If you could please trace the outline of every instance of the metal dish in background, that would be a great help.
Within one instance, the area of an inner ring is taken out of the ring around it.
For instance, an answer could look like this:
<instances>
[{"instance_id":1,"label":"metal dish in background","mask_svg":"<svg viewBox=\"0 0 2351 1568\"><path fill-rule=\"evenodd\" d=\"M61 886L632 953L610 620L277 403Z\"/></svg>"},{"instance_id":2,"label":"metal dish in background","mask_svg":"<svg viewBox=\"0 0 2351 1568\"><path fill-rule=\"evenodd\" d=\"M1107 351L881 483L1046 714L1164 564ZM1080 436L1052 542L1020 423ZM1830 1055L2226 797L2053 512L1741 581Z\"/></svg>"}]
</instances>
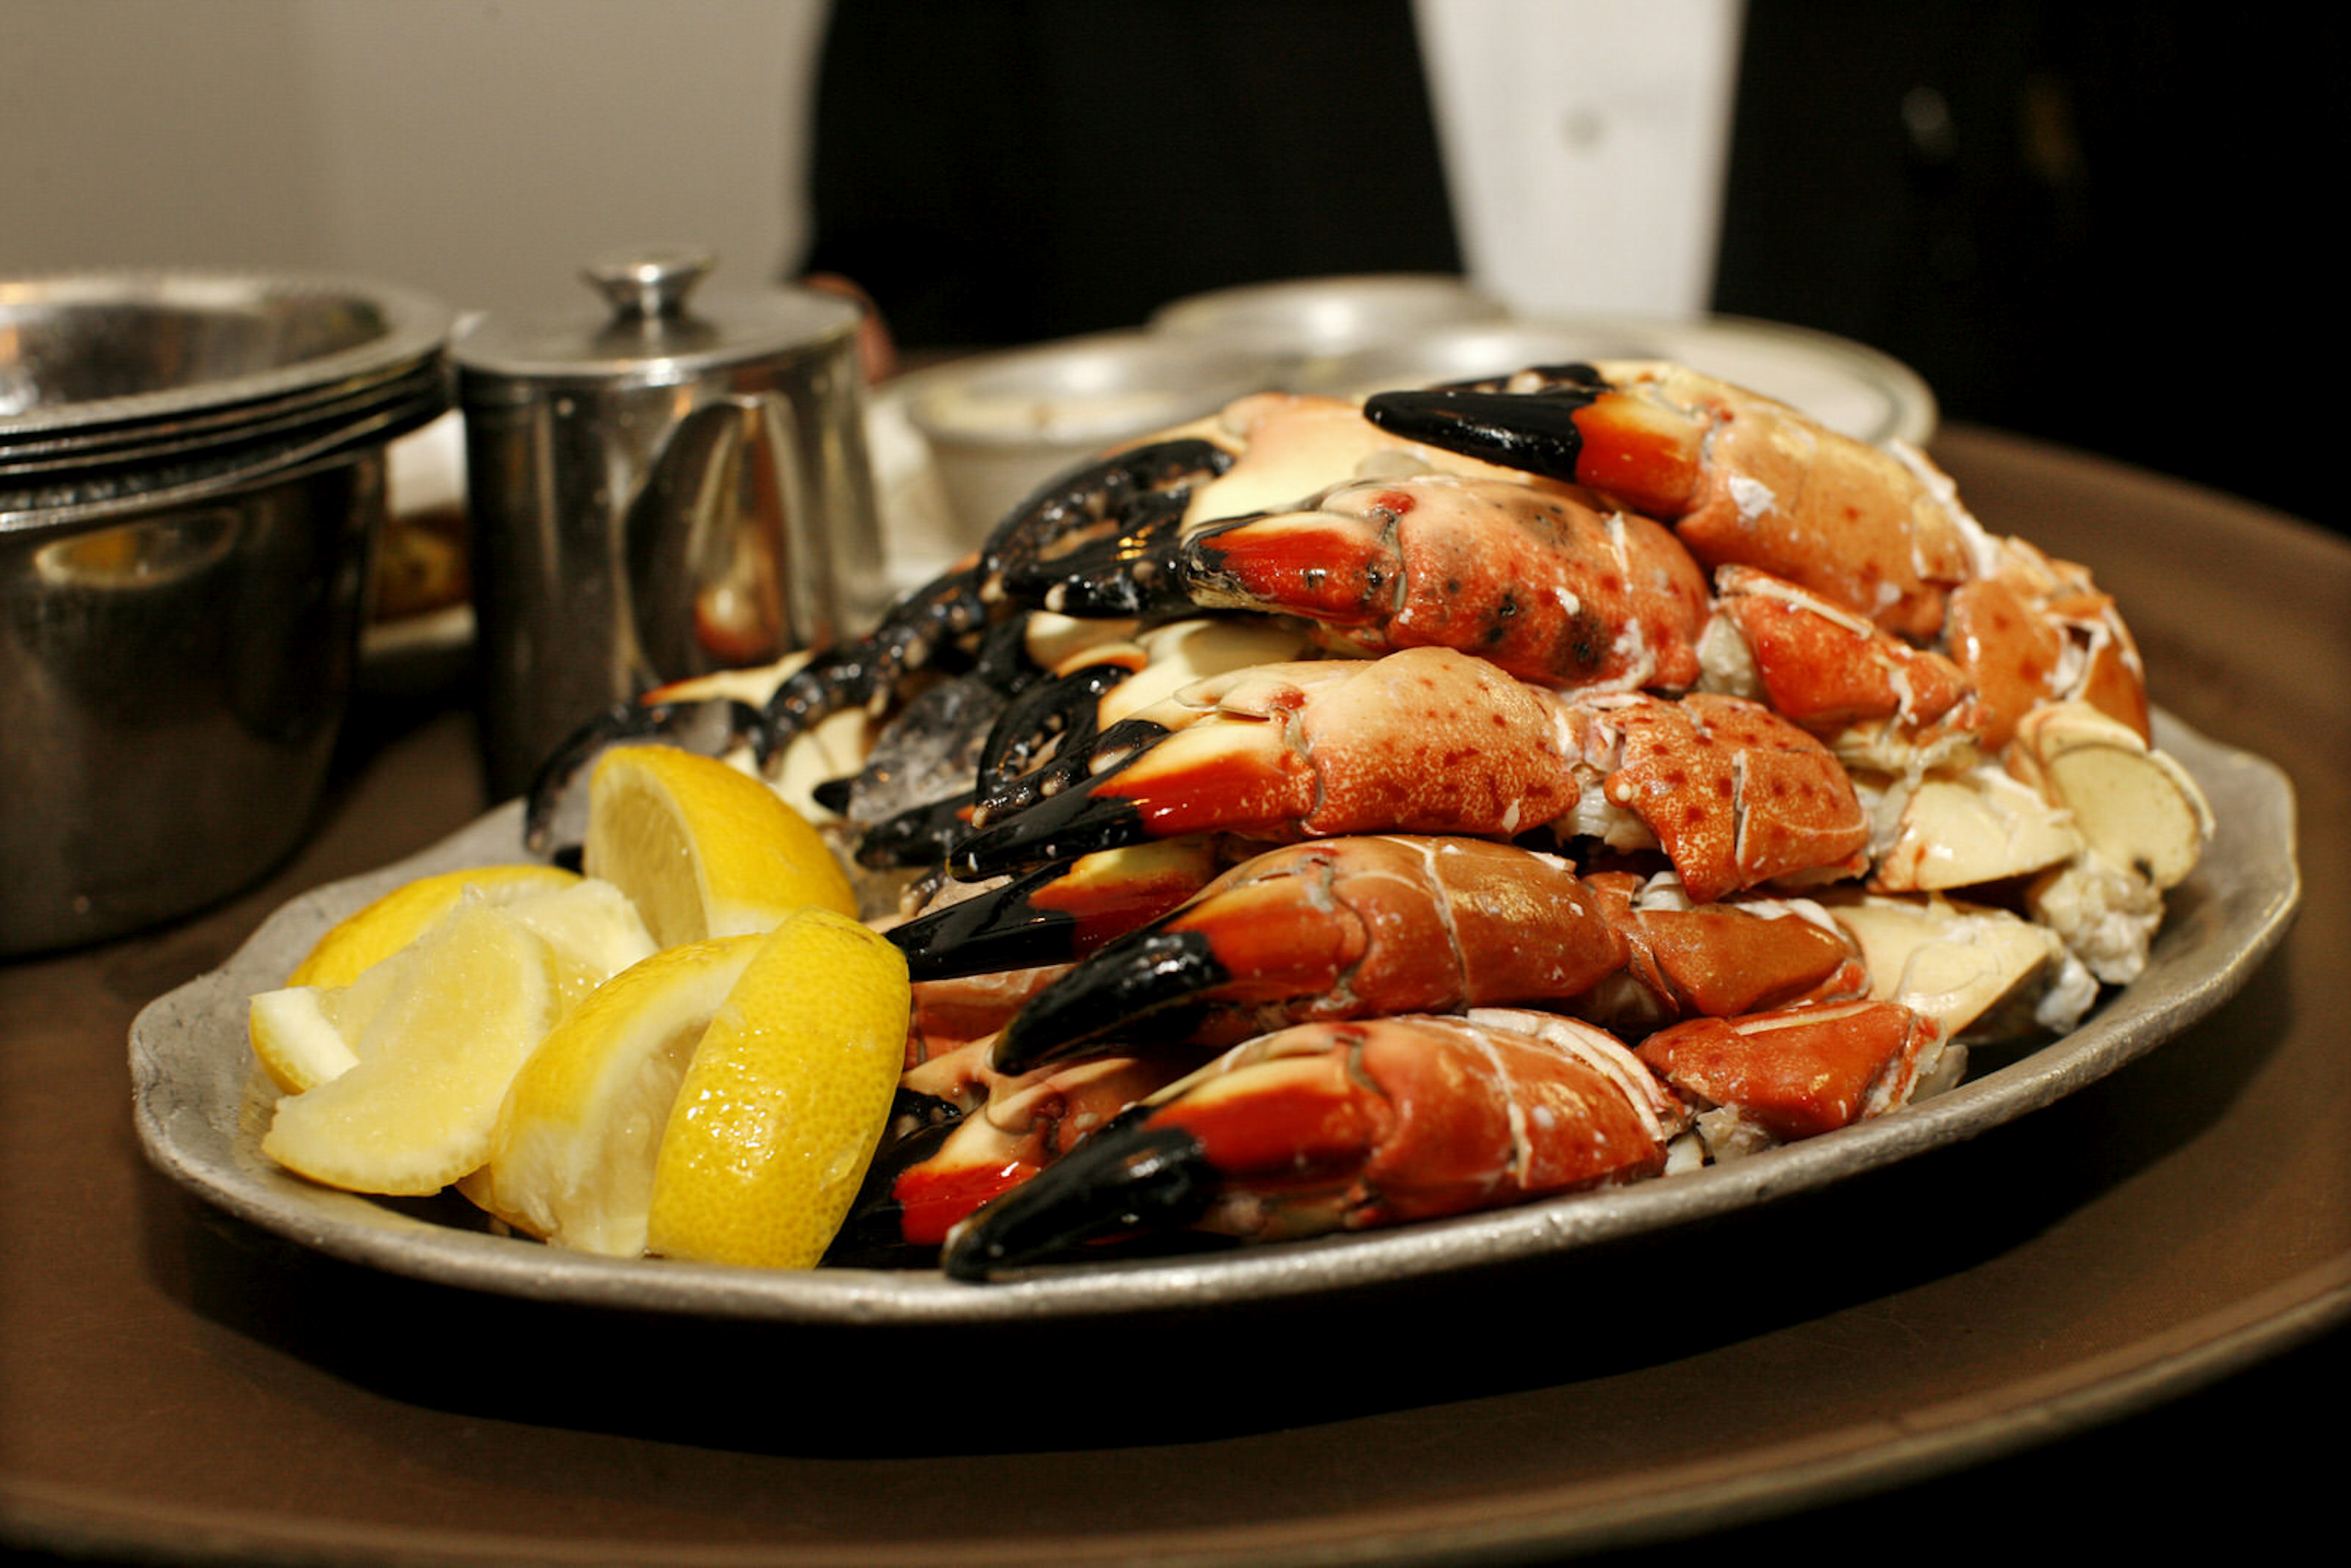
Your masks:
<instances>
[{"instance_id":1,"label":"metal dish in background","mask_svg":"<svg viewBox=\"0 0 2351 1568\"><path fill-rule=\"evenodd\" d=\"M351 685L369 549L384 510L384 447L447 408L446 310L417 295L358 280L247 274L112 272L0 281L0 956L99 939L178 915L241 887L290 851L308 829Z\"/></svg>"},{"instance_id":2,"label":"metal dish in background","mask_svg":"<svg viewBox=\"0 0 2351 1568\"><path fill-rule=\"evenodd\" d=\"M1458 276L1443 274L1371 274L1267 282L1217 290L1177 299L1154 311L1148 325L1155 334L1234 347L1285 360L1309 361L1355 352L1435 329L1507 319L1509 308Z\"/></svg>"},{"instance_id":3,"label":"metal dish in background","mask_svg":"<svg viewBox=\"0 0 2351 1568\"><path fill-rule=\"evenodd\" d=\"M0 470L0 530L28 532L117 520L137 513L216 500L363 448L371 449L434 418L448 405L448 382L438 363L392 384L385 392L284 422L269 420L253 428L187 444L171 443L126 455L112 449L84 461L48 461L13 471Z\"/></svg>"},{"instance_id":4,"label":"metal dish in background","mask_svg":"<svg viewBox=\"0 0 2351 1568\"><path fill-rule=\"evenodd\" d=\"M912 378L901 394L906 417L925 439L956 517L975 541L1003 513L1045 480L1121 442L1209 413L1237 397L1277 384L1281 366L1276 356L1226 345L1125 332L1081 337L952 362Z\"/></svg>"},{"instance_id":5,"label":"metal dish in background","mask_svg":"<svg viewBox=\"0 0 2351 1568\"><path fill-rule=\"evenodd\" d=\"M150 1159L174 1181L225 1211L332 1257L427 1281L534 1300L690 1316L914 1328L1049 1322L1315 1298L1339 1302L1363 1288L1407 1279L1461 1277L1750 1208L1956 1144L2056 1102L2171 1039L2235 994L2284 936L2300 899L2292 786L2279 768L2158 715L2158 741L2197 778L2215 806L2220 831L2192 875L2171 894L2170 911L2139 979L2108 997L2078 1030L1930 1101L1828 1134L1687 1175L1386 1230L1159 1260L1045 1267L1003 1283L974 1287L931 1270L770 1270L593 1256L486 1232L471 1207L451 1197L437 1224L411 1203L382 1202L308 1183L277 1166L258 1148L278 1094L255 1065L246 1033L250 994L277 986L329 925L402 882L430 873L515 859L520 843L520 802L510 802L425 853L363 877L316 890L285 905L222 967L160 998L138 1016L129 1043L136 1126Z\"/></svg>"},{"instance_id":6,"label":"metal dish in background","mask_svg":"<svg viewBox=\"0 0 2351 1568\"><path fill-rule=\"evenodd\" d=\"M90 451L119 436L140 439L201 427L235 431L264 407L322 403L402 376L438 360L452 322L446 308L424 296L377 282L300 275L127 270L0 278L0 453L34 444Z\"/></svg>"},{"instance_id":7,"label":"metal dish in background","mask_svg":"<svg viewBox=\"0 0 2351 1568\"><path fill-rule=\"evenodd\" d=\"M376 413L443 399L446 376L438 361L428 360L400 376L338 391L332 396L268 400L144 427L117 427L70 441L37 437L0 446L0 497L10 497L43 484L88 485L89 476L100 473L148 472L192 463L202 467L232 467L265 440L284 436L298 437L352 424ZM16 510L23 503L0 499L0 509Z\"/></svg>"}]
</instances>

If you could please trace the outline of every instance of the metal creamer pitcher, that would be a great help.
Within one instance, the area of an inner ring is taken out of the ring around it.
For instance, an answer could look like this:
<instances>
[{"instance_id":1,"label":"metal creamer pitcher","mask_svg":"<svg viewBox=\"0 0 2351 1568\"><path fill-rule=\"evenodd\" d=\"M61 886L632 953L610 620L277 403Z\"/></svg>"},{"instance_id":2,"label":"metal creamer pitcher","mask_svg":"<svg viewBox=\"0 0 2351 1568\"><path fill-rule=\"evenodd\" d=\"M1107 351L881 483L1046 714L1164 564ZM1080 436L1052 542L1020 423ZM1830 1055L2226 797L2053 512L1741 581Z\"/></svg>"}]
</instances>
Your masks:
<instances>
[{"instance_id":1,"label":"metal creamer pitcher","mask_svg":"<svg viewBox=\"0 0 2351 1568\"><path fill-rule=\"evenodd\" d=\"M496 797L519 792L543 758L584 721L649 687L719 669L765 663L864 626L881 609L886 590L854 343L860 312L847 300L793 288L689 298L714 262L709 252L682 247L617 254L584 270L610 308L542 322L484 319L453 347L465 422L486 768Z\"/></svg>"}]
</instances>

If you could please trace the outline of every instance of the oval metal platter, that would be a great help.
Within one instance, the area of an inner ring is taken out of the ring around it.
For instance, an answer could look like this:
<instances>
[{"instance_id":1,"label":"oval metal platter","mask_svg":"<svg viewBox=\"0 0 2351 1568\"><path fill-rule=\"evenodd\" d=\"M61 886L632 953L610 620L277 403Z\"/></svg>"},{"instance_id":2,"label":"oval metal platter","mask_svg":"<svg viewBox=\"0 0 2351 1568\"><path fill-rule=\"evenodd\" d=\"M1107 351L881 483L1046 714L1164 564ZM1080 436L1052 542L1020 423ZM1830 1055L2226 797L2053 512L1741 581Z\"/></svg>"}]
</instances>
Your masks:
<instances>
[{"instance_id":1,"label":"oval metal platter","mask_svg":"<svg viewBox=\"0 0 2351 1568\"><path fill-rule=\"evenodd\" d=\"M255 1064L246 1040L246 998L277 986L329 925L401 882L433 872L519 858L519 804L509 802L419 857L309 893L278 910L225 966L155 1000L134 1022L130 1045L137 1130L151 1161L193 1194L253 1224L341 1260L442 1283L532 1299L627 1310L779 1322L943 1326L1171 1311L1342 1293L1383 1281L1468 1272L1719 1216L1865 1174L1974 1135L2055 1102L2175 1037L2240 990L2288 930L2300 896L2292 785L2270 762L2211 741L2158 713L2157 740L2196 776L2214 804L2219 832L2195 873L2170 894L2168 915L2141 977L2107 996L2081 1029L1932 1100L1818 1138L1696 1172L1398 1229L1176 1258L1058 1266L982 1285L952 1281L935 1270L762 1270L579 1254L462 1225L401 1205L313 1186L278 1168L258 1150L277 1094Z\"/></svg>"}]
</instances>

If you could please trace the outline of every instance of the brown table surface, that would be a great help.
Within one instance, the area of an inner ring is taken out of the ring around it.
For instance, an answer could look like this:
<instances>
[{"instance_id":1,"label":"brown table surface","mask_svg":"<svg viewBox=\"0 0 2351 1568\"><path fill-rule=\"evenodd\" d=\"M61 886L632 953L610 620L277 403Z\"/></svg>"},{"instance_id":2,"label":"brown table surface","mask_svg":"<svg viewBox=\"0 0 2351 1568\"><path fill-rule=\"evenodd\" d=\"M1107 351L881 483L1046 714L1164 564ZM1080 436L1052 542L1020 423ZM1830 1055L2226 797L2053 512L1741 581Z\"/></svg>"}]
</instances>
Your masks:
<instances>
[{"instance_id":1,"label":"brown table surface","mask_svg":"<svg viewBox=\"0 0 2351 1568\"><path fill-rule=\"evenodd\" d=\"M1959 1148L1717 1225L1482 1278L1161 1323L1148 1339L1116 1322L943 1333L682 1322L480 1296L332 1263L213 1212L146 1167L131 1130L124 1037L142 1004L218 963L286 897L420 850L483 809L469 721L432 700L363 705L339 787L308 845L263 887L178 925L86 950L0 965L0 1545L107 1559L759 1563L1543 1561L1600 1547L1662 1560L1669 1537L1708 1531L1725 1548L1885 1538L1910 1557L1976 1554L2051 1527L2116 1550L2231 1530L2266 1542L2330 1516L2351 1337L2351 547L2305 526L2147 475L1984 431L1949 431L1936 448L1980 517L2092 566L2131 613L2159 701L2205 733L2281 763L2298 790L2305 903L2294 933L2246 993L2186 1036L2057 1106Z\"/></svg>"}]
</instances>

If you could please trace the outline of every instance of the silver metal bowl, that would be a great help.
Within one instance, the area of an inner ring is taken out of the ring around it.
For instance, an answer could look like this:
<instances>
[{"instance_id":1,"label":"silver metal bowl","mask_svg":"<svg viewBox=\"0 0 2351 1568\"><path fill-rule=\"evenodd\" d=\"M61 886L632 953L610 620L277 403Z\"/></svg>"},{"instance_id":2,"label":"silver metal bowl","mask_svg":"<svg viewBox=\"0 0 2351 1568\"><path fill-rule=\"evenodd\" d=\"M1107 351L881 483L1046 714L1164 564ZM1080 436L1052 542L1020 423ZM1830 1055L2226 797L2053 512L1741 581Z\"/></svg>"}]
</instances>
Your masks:
<instances>
[{"instance_id":1,"label":"silver metal bowl","mask_svg":"<svg viewBox=\"0 0 2351 1568\"><path fill-rule=\"evenodd\" d=\"M1153 330L1170 337L1242 347L1290 360L1307 360L1357 351L1435 328L1499 320L1508 315L1507 307L1454 274L1359 274L1243 285L1187 297L1160 308L1149 319Z\"/></svg>"},{"instance_id":2,"label":"silver metal bowl","mask_svg":"<svg viewBox=\"0 0 2351 1568\"><path fill-rule=\"evenodd\" d=\"M1087 458L1125 441L1212 412L1229 401L1274 384L1281 366L1276 359L1248 349L1122 331L1078 338L952 362L913 377L905 393L908 418L925 439L962 528L975 539L1036 486Z\"/></svg>"},{"instance_id":3,"label":"silver metal bowl","mask_svg":"<svg viewBox=\"0 0 2351 1568\"><path fill-rule=\"evenodd\" d=\"M120 272L0 281L0 956L98 939L177 915L245 886L293 848L308 830L350 689L371 543L383 512L385 444L448 407L447 310L423 297L359 280L263 275Z\"/></svg>"}]
</instances>

